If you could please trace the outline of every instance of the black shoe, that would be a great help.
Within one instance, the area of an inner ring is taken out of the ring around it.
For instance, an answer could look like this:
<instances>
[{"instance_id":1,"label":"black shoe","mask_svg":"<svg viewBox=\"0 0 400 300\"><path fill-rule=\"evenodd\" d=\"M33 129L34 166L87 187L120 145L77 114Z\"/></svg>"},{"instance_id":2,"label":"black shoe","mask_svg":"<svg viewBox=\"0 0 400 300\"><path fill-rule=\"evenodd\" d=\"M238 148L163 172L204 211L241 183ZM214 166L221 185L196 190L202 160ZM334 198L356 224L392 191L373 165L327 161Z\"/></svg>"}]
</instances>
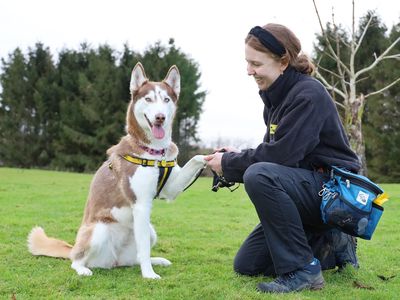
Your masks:
<instances>
[{"instance_id":1,"label":"black shoe","mask_svg":"<svg viewBox=\"0 0 400 300\"><path fill-rule=\"evenodd\" d=\"M357 257L356 253L357 247L357 239L354 237L347 234L343 233L338 230L332 230L332 234L334 251L336 262L336 264L339 268L339 270L343 269L346 265L350 265L357 269L359 266Z\"/></svg>"},{"instance_id":2,"label":"black shoe","mask_svg":"<svg viewBox=\"0 0 400 300\"><path fill-rule=\"evenodd\" d=\"M300 291L305 289L316 290L322 289L324 286L324 278L323 278L320 266L318 261L318 266L319 270L316 272L312 272L306 268L300 269L293 272L287 273L278 277L274 281L267 283L265 282L259 283L257 287L259 291L263 292L276 293L287 293L296 291Z\"/></svg>"}]
</instances>

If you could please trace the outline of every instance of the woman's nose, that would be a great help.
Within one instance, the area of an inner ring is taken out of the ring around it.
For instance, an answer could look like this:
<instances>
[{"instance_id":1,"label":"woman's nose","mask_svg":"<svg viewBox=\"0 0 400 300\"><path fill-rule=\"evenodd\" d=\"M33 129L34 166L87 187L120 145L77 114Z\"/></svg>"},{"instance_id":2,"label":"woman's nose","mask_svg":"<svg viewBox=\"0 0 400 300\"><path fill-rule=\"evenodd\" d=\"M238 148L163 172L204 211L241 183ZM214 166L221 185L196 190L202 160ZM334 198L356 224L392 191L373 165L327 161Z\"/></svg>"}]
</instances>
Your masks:
<instances>
[{"instance_id":1,"label":"woman's nose","mask_svg":"<svg viewBox=\"0 0 400 300\"><path fill-rule=\"evenodd\" d=\"M247 66L247 72L249 76L254 75L255 74L254 70L249 63Z\"/></svg>"}]
</instances>

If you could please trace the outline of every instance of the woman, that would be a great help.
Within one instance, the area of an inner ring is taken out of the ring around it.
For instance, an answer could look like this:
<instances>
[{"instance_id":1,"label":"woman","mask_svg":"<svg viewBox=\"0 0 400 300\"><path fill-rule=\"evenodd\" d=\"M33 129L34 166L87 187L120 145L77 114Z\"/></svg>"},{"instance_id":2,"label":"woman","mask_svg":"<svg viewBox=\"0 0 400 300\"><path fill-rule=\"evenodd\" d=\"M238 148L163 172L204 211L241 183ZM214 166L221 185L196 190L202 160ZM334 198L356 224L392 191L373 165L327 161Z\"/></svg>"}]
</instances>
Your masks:
<instances>
[{"instance_id":1,"label":"woman","mask_svg":"<svg viewBox=\"0 0 400 300\"><path fill-rule=\"evenodd\" d=\"M351 149L334 103L325 88L311 76L314 67L305 54L300 53L301 47L299 40L287 27L277 24L268 24L262 27L257 26L251 29L245 41L245 55L248 75L254 77L259 89L259 93L264 104L264 120L267 127L263 142L257 148L240 151L225 146L226 153L217 152L206 157L208 164L215 172L231 182L244 182L245 188L257 212L260 222L240 248L235 259L235 271L241 274L252 275L264 274L278 276L273 282L258 284L258 290L265 292L288 292L306 289L321 289L324 284L320 262L315 256L326 258L326 253L333 248L342 248L332 252L333 266L349 262L357 266L353 239L346 235L329 231L322 221L320 211L321 198L318 194L329 175L330 167L336 165L357 173L360 167L357 157Z\"/></svg>"}]
</instances>

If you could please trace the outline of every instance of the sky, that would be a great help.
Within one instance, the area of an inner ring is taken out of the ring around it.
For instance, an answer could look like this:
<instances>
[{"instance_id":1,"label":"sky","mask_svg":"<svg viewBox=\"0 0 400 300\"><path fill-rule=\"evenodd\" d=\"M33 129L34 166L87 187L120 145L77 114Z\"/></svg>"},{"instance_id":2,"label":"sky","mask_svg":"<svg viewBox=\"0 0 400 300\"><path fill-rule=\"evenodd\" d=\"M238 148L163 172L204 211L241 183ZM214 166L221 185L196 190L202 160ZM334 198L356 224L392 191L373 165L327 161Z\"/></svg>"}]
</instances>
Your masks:
<instances>
[{"instance_id":1,"label":"sky","mask_svg":"<svg viewBox=\"0 0 400 300\"><path fill-rule=\"evenodd\" d=\"M116 50L121 50L126 42L133 51L142 52L159 40L166 45L170 37L175 39L175 45L179 48L198 64L201 75L201 90L207 92L198 128L199 136L205 146L227 145L231 144L239 148L253 147L262 141L265 130L265 125L262 118L263 104L258 94L257 86L253 79L247 75L244 54L244 39L251 28L257 25L261 26L270 23L280 23L290 28L301 41L303 52L311 56L316 34L320 34L320 27L312 0L281 0L277 1L259 0L204 0L198 1L180 0L36 0L0 0L0 57L5 58L18 46L25 52L37 42L41 42L48 47L55 56L64 48L77 49L82 42L88 42L93 48L106 43ZM400 2L391 0L355 0L355 22L369 10L374 10L388 28L400 21ZM335 22L350 30L352 18L352 0L315 0L323 23L332 21L332 11L335 17ZM146 70L152 66L144 66Z\"/></svg>"}]
</instances>

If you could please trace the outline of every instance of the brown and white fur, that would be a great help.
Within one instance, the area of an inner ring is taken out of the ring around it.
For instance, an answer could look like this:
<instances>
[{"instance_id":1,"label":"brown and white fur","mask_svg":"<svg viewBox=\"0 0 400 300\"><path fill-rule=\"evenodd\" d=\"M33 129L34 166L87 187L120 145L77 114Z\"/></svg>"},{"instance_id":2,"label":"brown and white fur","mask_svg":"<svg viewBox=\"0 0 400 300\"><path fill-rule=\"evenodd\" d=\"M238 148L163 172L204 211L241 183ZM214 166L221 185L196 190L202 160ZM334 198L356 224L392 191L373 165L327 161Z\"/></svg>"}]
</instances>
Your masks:
<instances>
[{"instance_id":1,"label":"brown and white fur","mask_svg":"<svg viewBox=\"0 0 400 300\"><path fill-rule=\"evenodd\" d=\"M152 203L156 195L156 190L159 173L158 167L152 167L133 164L120 157L127 154L133 156L154 160L175 160L178 154L177 146L171 141L172 124L180 91L180 75L176 66L172 66L162 82L150 82L146 77L143 66L139 63L133 68L130 85L131 97L127 113L127 133L117 145L111 147L107 152L109 158L98 170L92 180L82 222L73 246L63 241L48 237L40 226L33 228L28 237L29 251L34 255L68 258L72 260L72 268L80 275L92 276L91 268L109 268L120 266L140 265L142 277L156 279L161 277L154 272L152 265L168 266L172 263L163 257L150 257L150 251L156 240L156 233L150 222ZM184 167L174 166L170 176L160 194L159 198L173 199L180 193L194 180L196 175L205 165L204 156L196 155ZM160 154L151 154L138 145L143 145L153 149L165 149L165 158Z\"/></svg>"}]
</instances>

